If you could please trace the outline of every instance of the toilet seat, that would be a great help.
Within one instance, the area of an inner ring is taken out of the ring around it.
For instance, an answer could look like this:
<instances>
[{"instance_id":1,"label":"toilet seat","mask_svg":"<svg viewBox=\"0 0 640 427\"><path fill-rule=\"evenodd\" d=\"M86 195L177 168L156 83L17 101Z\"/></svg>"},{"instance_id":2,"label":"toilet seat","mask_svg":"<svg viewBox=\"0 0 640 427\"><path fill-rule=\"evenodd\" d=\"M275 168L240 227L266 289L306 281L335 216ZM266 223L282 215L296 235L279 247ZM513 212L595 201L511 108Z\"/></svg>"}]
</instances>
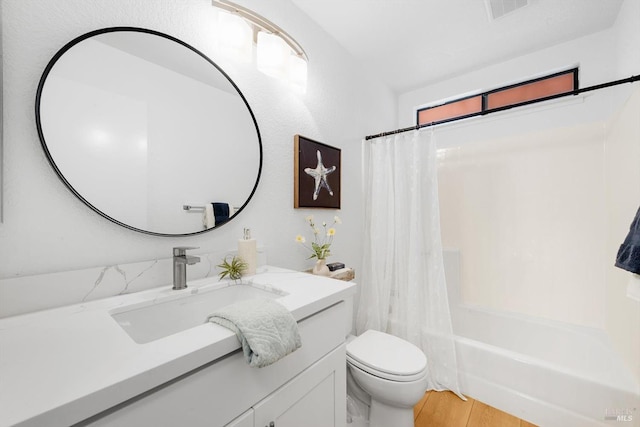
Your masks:
<instances>
[{"instance_id":1,"label":"toilet seat","mask_svg":"<svg viewBox=\"0 0 640 427\"><path fill-rule=\"evenodd\" d=\"M347 360L349 364L370 374L391 381L406 382L419 380L426 375L427 359L423 352L416 346L398 337L374 330L369 330L347 344Z\"/></svg>"}]
</instances>

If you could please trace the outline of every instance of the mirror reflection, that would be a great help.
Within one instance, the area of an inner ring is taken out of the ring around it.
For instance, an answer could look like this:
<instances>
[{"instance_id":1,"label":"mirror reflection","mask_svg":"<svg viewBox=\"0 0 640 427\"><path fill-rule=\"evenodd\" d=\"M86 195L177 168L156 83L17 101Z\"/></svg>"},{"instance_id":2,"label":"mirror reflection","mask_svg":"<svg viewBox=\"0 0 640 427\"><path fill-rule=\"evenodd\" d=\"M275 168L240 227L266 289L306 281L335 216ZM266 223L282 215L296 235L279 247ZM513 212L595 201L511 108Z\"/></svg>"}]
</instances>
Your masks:
<instances>
[{"instance_id":1,"label":"mirror reflection","mask_svg":"<svg viewBox=\"0 0 640 427\"><path fill-rule=\"evenodd\" d=\"M214 228L234 217L250 200L260 177L262 154L259 131L252 112L242 94L224 72L197 50L170 36L148 30L127 28L100 30L83 36L69 43L50 62L40 82L36 108L38 129L43 146L52 165L61 178L77 196L98 213L123 226L150 234L169 235L193 234Z\"/></svg>"}]
</instances>

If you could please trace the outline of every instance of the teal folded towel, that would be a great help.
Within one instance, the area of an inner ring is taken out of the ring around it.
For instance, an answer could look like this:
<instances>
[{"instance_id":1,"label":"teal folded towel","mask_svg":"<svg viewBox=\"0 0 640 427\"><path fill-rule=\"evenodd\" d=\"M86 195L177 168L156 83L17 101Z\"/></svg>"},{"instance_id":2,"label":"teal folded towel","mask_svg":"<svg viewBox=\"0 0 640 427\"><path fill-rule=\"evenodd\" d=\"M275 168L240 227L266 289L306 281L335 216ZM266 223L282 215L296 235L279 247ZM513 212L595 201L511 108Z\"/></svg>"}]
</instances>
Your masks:
<instances>
[{"instance_id":1,"label":"teal folded towel","mask_svg":"<svg viewBox=\"0 0 640 427\"><path fill-rule=\"evenodd\" d=\"M261 298L241 301L221 308L209 316L208 321L225 327L233 331L241 343L246 361L251 367L263 367L272 364L301 347L301 340L296 321L286 308L274 300Z\"/></svg>"}]
</instances>

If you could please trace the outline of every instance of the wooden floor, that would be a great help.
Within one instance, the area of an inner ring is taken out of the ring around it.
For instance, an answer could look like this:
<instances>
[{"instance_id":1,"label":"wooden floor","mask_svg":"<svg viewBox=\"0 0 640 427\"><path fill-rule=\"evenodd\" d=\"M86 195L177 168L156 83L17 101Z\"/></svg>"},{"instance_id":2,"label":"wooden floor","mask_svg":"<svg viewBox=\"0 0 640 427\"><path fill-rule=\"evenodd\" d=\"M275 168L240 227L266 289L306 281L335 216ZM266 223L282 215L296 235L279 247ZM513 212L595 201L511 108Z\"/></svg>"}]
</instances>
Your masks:
<instances>
[{"instance_id":1,"label":"wooden floor","mask_svg":"<svg viewBox=\"0 0 640 427\"><path fill-rule=\"evenodd\" d=\"M536 426L471 398L465 402L450 392L440 392L428 391L423 398L414 408L415 427L534 427Z\"/></svg>"}]
</instances>

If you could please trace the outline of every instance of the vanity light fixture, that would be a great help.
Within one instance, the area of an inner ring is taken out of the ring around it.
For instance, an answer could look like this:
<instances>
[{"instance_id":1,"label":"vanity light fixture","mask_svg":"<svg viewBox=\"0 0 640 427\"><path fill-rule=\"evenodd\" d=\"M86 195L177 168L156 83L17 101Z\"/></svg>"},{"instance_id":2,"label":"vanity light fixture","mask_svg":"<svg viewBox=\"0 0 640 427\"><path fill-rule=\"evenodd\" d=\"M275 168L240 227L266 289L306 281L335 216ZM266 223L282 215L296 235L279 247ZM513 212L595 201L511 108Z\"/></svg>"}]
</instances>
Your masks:
<instances>
[{"instance_id":1,"label":"vanity light fixture","mask_svg":"<svg viewBox=\"0 0 640 427\"><path fill-rule=\"evenodd\" d=\"M292 85L302 92L306 90L308 56L305 51L295 39L279 27L260 15L244 7L227 0L212 0L212 5L236 16L243 18L253 31L253 41L257 47L256 57L258 70L270 76L289 80Z\"/></svg>"},{"instance_id":2,"label":"vanity light fixture","mask_svg":"<svg viewBox=\"0 0 640 427\"><path fill-rule=\"evenodd\" d=\"M227 56L244 63L251 63L253 54L253 36L254 32L251 26L240 16L229 13L218 13L219 34L225 35L222 37L218 37L218 48Z\"/></svg>"}]
</instances>

